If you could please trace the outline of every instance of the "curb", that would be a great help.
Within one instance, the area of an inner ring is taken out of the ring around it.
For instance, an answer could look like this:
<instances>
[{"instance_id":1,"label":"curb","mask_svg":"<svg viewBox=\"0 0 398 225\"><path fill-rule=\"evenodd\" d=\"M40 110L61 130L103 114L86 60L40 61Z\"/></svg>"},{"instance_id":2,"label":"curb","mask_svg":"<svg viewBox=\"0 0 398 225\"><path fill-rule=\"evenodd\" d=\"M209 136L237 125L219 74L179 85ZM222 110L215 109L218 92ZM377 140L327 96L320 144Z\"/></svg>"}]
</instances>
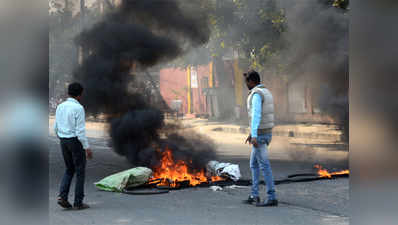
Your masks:
<instances>
[{"instance_id":1,"label":"curb","mask_svg":"<svg viewBox=\"0 0 398 225\"><path fill-rule=\"evenodd\" d=\"M276 127L275 127L273 131L273 135L275 136L288 137L303 138L316 139L331 139L336 141L340 141L341 139L341 134L337 134L321 132L299 132L292 129L283 129ZM233 133L237 133L248 134L250 131L250 129L246 127L217 127L212 129L212 131L226 132Z\"/></svg>"}]
</instances>

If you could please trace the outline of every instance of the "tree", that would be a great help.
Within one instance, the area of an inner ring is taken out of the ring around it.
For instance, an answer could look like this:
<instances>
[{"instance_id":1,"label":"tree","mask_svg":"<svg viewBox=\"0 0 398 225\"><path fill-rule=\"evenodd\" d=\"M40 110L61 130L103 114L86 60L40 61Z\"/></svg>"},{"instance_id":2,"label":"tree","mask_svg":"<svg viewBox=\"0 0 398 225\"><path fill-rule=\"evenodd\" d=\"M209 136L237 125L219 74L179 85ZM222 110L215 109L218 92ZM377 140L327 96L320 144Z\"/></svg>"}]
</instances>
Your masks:
<instances>
[{"instance_id":1,"label":"tree","mask_svg":"<svg viewBox=\"0 0 398 225\"><path fill-rule=\"evenodd\" d=\"M58 99L65 88L63 84L67 82L71 74L72 69L77 63L77 52L73 42L74 35L79 31L76 28L76 18L73 17L73 9L75 5L75 1L65 0L53 0L49 2L50 6L49 13L49 28L50 26L49 35L49 80L50 96Z\"/></svg>"},{"instance_id":2,"label":"tree","mask_svg":"<svg viewBox=\"0 0 398 225\"><path fill-rule=\"evenodd\" d=\"M74 40L81 30L81 18L80 7L85 5L84 4L80 5L80 0L51 0L49 3L49 57L49 85L50 91L49 93L51 97L59 98L65 92L65 88L64 84L69 82L72 78L72 72L78 63L78 50ZM89 8L84 7L85 11L85 21L87 25L90 25L96 21L101 17L100 8L97 1Z\"/></svg>"},{"instance_id":3,"label":"tree","mask_svg":"<svg viewBox=\"0 0 398 225\"><path fill-rule=\"evenodd\" d=\"M284 11L278 8L275 0L210 0L205 2L202 6L208 13L209 24L211 27L211 37L209 43L180 59L177 64L183 67L194 64L205 64L214 59L220 58L229 53L233 49L238 52L240 57L247 59L248 66L257 69L261 71L269 60L277 55L278 51L284 47L284 43L280 35L285 31L286 25Z\"/></svg>"},{"instance_id":4,"label":"tree","mask_svg":"<svg viewBox=\"0 0 398 225\"><path fill-rule=\"evenodd\" d=\"M209 13L209 23L212 32L210 40L208 44L189 53L174 64L183 67L194 64L206 64L214 58L221 57L228 53L231 48L238 52L242 62L246 61L245 66L261 71L270 67L278 71L283 71L285 67L281 62L285 61L281 58L280 51L288 47L288 43L281 37L288 29L285 9L279 7L276 0L209 0L203 1L202 8ZM318 0L318 2L347 11L349 6L349 0Z\"/></svg>"},{"instance_id":5,"label":"tree","mask_svg":"<svg viewBox=\"0 0 398 225\"><path fill-rule=\"evenodd\" d=\"M349 4L349 0L333 0L332 6L333 5L335 7L340 8L346 10L348 10Z\"/></svg>"}]
</instances>

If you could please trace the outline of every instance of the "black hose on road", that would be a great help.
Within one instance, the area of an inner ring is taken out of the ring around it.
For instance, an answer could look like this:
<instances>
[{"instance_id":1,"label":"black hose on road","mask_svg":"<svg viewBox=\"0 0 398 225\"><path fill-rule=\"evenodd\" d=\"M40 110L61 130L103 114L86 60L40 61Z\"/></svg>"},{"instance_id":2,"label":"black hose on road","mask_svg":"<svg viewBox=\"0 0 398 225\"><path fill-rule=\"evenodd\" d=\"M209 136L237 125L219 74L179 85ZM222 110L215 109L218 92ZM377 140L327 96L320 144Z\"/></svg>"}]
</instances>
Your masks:
<instances>
[{"instance_id":1,"label":"black hose on road","mask_svg":"<svg viewBox=\"0 0 398 225\"><path fill-rule=\"evenodd\" d=\"M162 194L169 193L169 190L149 189L151 190L146 189L144 190L123 190L122 194L123 192L124 194L137 195L147 195L158 194Z\"/></svg>"}]
</instances>

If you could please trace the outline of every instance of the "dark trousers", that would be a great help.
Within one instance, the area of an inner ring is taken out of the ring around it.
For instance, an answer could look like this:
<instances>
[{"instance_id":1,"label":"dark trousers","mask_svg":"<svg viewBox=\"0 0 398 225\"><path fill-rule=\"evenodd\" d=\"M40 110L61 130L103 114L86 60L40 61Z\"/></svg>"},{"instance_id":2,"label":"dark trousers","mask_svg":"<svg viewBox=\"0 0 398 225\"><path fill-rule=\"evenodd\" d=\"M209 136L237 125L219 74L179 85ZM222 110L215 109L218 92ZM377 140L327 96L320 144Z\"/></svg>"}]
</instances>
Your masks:
<instances>
[{"instance_id":1,"label":"dark trousers","mask_svg":"<svg viewBox=\"0 0 398 225\"><path fill-rule=\"evenodd\" d=\"M86 161L86 155L81 143L77 138L61 138L60 142L63 156L66 167L66 170L61 183L60 192L59 196L68 201L68 196L71 183L74 174L76 174L75 196L74 205L78 205L83 202L84 194L85 173Z\"/></svg>"}]
</instances>

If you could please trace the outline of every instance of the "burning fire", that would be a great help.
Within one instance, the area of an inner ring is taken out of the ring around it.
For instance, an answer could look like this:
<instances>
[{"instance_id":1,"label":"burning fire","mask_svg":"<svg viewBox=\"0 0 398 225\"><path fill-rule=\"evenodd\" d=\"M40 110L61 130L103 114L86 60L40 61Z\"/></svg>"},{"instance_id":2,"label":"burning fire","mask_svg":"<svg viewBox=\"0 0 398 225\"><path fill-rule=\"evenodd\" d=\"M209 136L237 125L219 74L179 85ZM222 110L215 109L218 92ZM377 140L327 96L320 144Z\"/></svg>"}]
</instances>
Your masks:
<instances>
[{"instance_id":1,"label":"burning fire","mask_svg":"<svg viewBox=\"0 0 398 225\"><path fill-rule=\"evenodd\" d=\"M315 165L314 167L318 169L318 173L319 177L325 177L330 178L334 175L340 175L349 174L349 170L344 170L336 172L332 172L330 173L325 169L323 169L321 165Z\"/></svg>"},{"instance_id":2,"label":"burning fire","mask_svg":"<svg viewBox=\"0 0 398 225\"><path fill-rule=\"evenodd\" d=\"M156 185L160 186L164 186L177 187L181 183L187 183L191 186L196 186L202 183L208 182L209 180L214 181L224 180L223 178L218 176L206 177L204 168L200 172L192 173L189 172L189 168L186 162L182 160L174 161L171 149L166 149L162 154L161 163L158 167L154 169L153 176L149 182L152 183L157 181L161 181Z\"/></svg>"}]
</instances>

